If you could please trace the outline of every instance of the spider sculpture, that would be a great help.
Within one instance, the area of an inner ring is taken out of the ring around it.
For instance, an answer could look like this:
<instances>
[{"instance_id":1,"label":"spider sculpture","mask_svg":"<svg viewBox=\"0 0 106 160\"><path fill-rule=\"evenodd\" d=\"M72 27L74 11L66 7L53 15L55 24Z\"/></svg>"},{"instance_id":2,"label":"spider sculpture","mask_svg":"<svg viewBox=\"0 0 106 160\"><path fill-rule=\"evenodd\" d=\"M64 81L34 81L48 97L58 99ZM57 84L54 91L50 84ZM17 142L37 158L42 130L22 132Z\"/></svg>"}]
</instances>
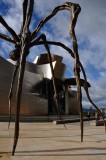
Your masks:
<instances>
[{"instance_id":1,"label":"spider sculpture","mask_svg":"<svg viewBox=\"0 0 106 160\"><path fill-rule=\"evenodd\" d=\"M82 103L82 94L80 80L80 71L82 71L84 79L84 88L89 101L90 101L93 106L98 110L104 120L103 115L102 114L98 107L94 104L89 95L88 89L87 82L86 74L82 65L79 58L77 40L75 32L75 28L78 16L81 10L79 4L75 4L70 2L67 2L60 6L57 6L52 12L52 13L40 21L38 25L35 30L31 33L29 29L29 26L31 22L32 13L33 13L34 0L23 0L23 19L20 33L17 35L15 31L11 28L8 25L2 17L1 15L0 18L0 22L9 32L12 36L12 38L6 35L0 33L0 38L1 38L14 44L15 48L9 55L11 59L17 62L14 69L13 76L10 89L9 96L9 114L11 119L11 103L12 91L14 83L14 80L18 69L19 69L18 78L17 88L16 97L16 116L15 125L14 142L13 146L12 155L14 155L18 140L19 134L19 125L20 109L21 97L23 81L24 72L25 68L26 58L29 54L30 52L30 48L37 45L44 45L47 51L49 58L52 76L53 77L54 95L54 100L56 104L57 108L57 112L59 112L58 98L58 94L56 90L55 79L54 74L49 46L50 45L56 45L61 47L65 49L71 55L74 60L74 74L76 79L77 89L77 98L80 110L80 115L81 135L81 143L83 140L83 124ZM70 29L70 35L72 39L73 47L73 51L69 48L63 44L59 42L47 41L46 39L46 35L42 34L39 37L38 34L39 32L46 22L48 21L60 11L61 10L68 10L71 12ZM105 121L104 121L104 125L105 125Z\"/></svg>"}]
</instances>

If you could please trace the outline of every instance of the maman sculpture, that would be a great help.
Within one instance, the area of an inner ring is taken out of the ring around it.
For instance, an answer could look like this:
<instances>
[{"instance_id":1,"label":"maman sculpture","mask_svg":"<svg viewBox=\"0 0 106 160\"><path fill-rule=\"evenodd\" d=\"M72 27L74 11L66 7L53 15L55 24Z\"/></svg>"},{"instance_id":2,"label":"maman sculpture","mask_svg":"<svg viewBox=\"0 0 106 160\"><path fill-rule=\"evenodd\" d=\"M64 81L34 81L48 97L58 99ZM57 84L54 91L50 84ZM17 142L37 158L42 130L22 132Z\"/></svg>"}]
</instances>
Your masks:
<instances>
[{"instance_id":1,"label":"maman sculpture","mask_svg":"<svg viewBox=\"0 0 106 160\"><path fill-rule=\"evenodd\" d=\"M14 69L13 76L10 89L9 96L9 112L10 118L11 120L11 103L12 91L14 83L14 80L17 73L18 68L19 68L18 79L17 89L16 98L16 115L15 126L14 141L12 155L14 155L19 135L19 125L20 109L21 97L23 80L24 72L25 68L26 58L30 53L30 48L37 45L44 45L46 50L47 50L49 57L50 64L51 70L53 77L54 94L54 98L57 108L57 112L59 112L58 98L58 94L56 90L55 79L52 63L50 49L49 50L49 45L56 45L61 47L68 51L74 60L74 74L76 79L77 89L77 98L80 111L81 137L81 141L83 141L83 122L82 101L82 94L80 80L80 72L82 71L85 82L84 87L87 96L92 105L98 110L104 121L104 118L101 112L98 107L94 104L90 97L88 90L86 74L84 69L80 61L79 55L78 52L78 47L77 40L75 32L75 28L78 16L81 10L79 4L75 4L70 2L67 2L62 5L55 8L50 15L41 20L35 30L31 33L29 29L29 24L30 26L33 11L34 1L35 0L23 0L23 20L20 32L18 36L15 31L11 28L8 25L2 17L1 15L0 18L0 23L9 31L13 38L11 38L8 36L0 33L0 38L1 38L14 44L15 48L9 55L11 59L17 62ZM48 21L57 14L60 10L68 10L71 12L70 31L70 36L72 40L73 46L73 51L69 48L63 44L59 42L47 41L46 36L47 35L41 34L39 37L38 34L39 32L46 22ZM10 120L9 121L10 124Z\"/></svg>"}]
</instances>

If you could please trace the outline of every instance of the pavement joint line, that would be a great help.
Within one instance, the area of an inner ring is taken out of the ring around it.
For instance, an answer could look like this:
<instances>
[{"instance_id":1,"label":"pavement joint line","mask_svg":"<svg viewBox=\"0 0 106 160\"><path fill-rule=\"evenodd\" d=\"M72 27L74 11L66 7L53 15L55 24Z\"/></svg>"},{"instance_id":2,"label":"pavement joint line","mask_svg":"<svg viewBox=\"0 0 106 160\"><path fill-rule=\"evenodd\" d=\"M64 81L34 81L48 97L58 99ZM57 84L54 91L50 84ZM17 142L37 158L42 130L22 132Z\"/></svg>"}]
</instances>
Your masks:
<instances>
[{"instance_id":1,"label":"pavement joint line","mask_svg":"<svg viewBox=\"0 0 106 160\"><path fill-rule=\"evenodd\" d=\"M95 121L96 120L92 121L84 122L85 127L84 132L85 133L84 137L84 141L82 144L80 141L80 123L73 123L67 124L68 130L69 131L63 130L63 125L58 125L56 126L49 122L47 123L40 123L40 125L37 123L21 123L22 125L22 129L20 135L29 137L27 139L24 137L19 139L19 141L16 152L14 156L11 155L12 145L12 139L2 138L2 136L7 136L6 129L5 131L6 125L9 123L0 123L0 130L3 132L0 132L0 138L1 136L0 143L0 157L1 155L0 160L55 160L80 160L78 159L85 160L105 160L106 158L106 135L104 131L104 128L100 126L91 126L90 123L94 123ZM7 129L7 132L11 135L13 135L13 132L9 132ZM35 138L30 137L31 133ZM43 138L39 141L39 136ZM13 128L14 123L10 124ZM36 133L36 128L36 126L38 130ZM27 130L29 132L26 132L26 128ZM45 130L45 132L42 131ZM49 137L51 138L46 138Z\"/></svg>"}]
</instances>

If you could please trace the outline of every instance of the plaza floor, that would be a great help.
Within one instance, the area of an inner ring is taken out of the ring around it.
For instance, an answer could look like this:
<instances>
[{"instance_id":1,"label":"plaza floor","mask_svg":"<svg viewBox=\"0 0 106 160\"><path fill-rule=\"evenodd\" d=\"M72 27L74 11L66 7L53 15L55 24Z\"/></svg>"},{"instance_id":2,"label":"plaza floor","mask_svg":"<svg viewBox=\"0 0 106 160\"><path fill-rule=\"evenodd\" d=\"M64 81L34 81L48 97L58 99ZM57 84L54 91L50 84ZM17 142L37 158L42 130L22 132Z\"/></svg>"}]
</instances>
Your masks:
<instances>
[{"instance_id":1,"label":"plaza floor","mask_svg":"<svg viewBox=\"0 0 106 160\"><path fill-rule=\"evenodd\" d=\"M66 124L67 130L65 129L64 125L55 125L52 123L20 123L20 135L17 146L15 155L13 156L11 155L13 142L14 132L14 123L11 123L10 129L8 131L8 123L4 122L0 122L0 160L86 160L106 160L106 135L105 131L104 126L95 126L93 122L89 121L91 122L84 122L84 142L80 142L80 127L79 123L74 123Z\"/></svg>"}]
</instances>

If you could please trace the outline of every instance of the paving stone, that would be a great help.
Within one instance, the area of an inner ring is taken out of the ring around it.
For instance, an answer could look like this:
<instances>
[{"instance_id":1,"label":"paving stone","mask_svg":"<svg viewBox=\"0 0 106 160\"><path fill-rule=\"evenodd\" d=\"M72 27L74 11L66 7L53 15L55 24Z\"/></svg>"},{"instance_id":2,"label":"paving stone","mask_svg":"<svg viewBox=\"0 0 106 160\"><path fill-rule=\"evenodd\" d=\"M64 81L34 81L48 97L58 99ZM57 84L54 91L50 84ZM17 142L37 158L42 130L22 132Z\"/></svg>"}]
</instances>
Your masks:
<instances>
[{"instance_id":1,"label":"paving stone","mask_svg":"<svg viewBox=\"0 0 106 160\"><path fill-rule=\"evenodd\" d=\"M55 160L81 160L106 160L106 135L105 131L104 126L93 126L89 124L92 122L84 122L84 142L80 142L80 123L71 123L66 124L67 129L66 130L63 124L57 125L52 124L54 123L20 123L20 135L18 143L15 154L14 156L11 155L13 142L14 130L14 123L11 123L10 129L9 130L7 129L8 125L9 124L1 122L3 123L0 123L0 157L1 155L0 160Z\"/></svg>"}]
</instances>

